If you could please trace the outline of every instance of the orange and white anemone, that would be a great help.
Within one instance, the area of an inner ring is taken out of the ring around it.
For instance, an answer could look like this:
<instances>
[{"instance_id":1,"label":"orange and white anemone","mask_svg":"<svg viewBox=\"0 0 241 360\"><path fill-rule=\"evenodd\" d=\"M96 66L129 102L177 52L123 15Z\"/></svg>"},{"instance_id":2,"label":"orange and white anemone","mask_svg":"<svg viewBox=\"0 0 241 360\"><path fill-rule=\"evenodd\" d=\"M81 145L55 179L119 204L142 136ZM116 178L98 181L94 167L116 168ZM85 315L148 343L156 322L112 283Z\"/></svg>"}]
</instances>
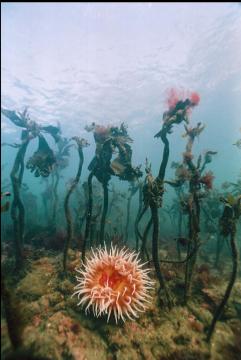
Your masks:
<instances>
[{"instance_id":1,"label":"orange and white anemone","mask_svg":"<svg viewBox=\"0 0 241 360\"><path fill-rule=\"evenodd\" d=\"M141 260L138 257L138 253L129 251L128 249L123 249L119 250L115 247L111 246L109 252L106 247L102 248L92 249L92 256L87 259L86 263L82 269L76 269L77 272L81 274L81 277L76 276L78 283L75 287L76 291L73 295L77 295L80 300L78 304L86 307L86 313L91 307L95 316L107 315L107 323L112 313L117 323L121 318L124 322L126 317L132 320L138 317L138 312L144 312L152 297L148 293L153 288L153 284L148 275L151 270L142 268L146 264L140 264Z\"/></svg>"}]
</instances>

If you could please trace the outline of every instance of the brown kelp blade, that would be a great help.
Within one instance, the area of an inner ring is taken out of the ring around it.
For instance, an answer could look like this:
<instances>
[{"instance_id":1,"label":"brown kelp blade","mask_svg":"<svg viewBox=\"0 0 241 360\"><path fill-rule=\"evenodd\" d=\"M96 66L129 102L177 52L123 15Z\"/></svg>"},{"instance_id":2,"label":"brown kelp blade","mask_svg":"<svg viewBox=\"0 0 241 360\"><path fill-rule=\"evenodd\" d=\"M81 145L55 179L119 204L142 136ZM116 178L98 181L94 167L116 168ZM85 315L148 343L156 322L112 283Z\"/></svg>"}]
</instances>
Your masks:
<instances>
[{"instance_id":1,"label":"brown kelp blade","mask_svg":"<svg viewBox=\"0 0 241 360\"><path fill-rule=\"evenodd\" d=\"M26 123L23 118L19 117L15 111L13 111L1 108L1 111L3 115L4 115L10 120L17 126L21 127L25 127L26 125Z\"/></svg>"}]
</instances>

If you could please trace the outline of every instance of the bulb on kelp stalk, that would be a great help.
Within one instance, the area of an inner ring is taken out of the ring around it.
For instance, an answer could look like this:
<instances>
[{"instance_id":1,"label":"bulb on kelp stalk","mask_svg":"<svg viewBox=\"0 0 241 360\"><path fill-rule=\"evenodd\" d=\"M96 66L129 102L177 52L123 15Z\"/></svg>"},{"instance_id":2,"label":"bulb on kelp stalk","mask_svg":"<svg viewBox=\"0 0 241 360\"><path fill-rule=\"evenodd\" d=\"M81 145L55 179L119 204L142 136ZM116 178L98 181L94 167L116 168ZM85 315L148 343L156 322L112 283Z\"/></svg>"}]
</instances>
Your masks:
<instances>
[{"instance_id":1,"label":"bulb on kelp stalk","mask_svg":"<svg viewBox=\"0 0 241 360\"><path fill-rule=\"evenodd\" d=\"M127 249L118 250L117 248L112 246L109 252L106 248L92 249L92 256L88 258L83 270L77 270L82 276L75 276L79 284L75 287L76 291L73 295L77 295L81 299L78 305L82 305L86 307L86 313L91 307L95 316L108 315L107 323L112 313L114 315L116 323L121 319L125 322L125 316L132 320L138 317L138 312L144 312L152 297L148 293L153 287L153 283L148 276L149 270L143 268L144 264L140 264L140 260L137 253L131 252Z\"/></svg>"},{"instance_id":2,"label":"bulb on kelp stalk","mask_svg":"<svg viewBox=\"0 0 241 360\"><path fill-rule=\"evenodd\" d=\"M216 177L214 177L212 172L210 171L205 174L205 175L200 178L200 183L204 185L206 188L207 189L209 190L213 188L213 179Z\"/></svg>"},{"instance_id":3,"label":"bulb on kelp stalk","mask_svg":"<svg viewBox=\"0 0 241 360\"><path fill-rule=\"evenodd\" d=\"M42 176L44 177L48 177L51 172L56 161L53 151L51 150L46 141L42 135L39 135L39 145L38 149L28 161L26 165L27 169L30 169L31 172L34 172L34 176L37 177Z\"/></svg>"}]
</instances>

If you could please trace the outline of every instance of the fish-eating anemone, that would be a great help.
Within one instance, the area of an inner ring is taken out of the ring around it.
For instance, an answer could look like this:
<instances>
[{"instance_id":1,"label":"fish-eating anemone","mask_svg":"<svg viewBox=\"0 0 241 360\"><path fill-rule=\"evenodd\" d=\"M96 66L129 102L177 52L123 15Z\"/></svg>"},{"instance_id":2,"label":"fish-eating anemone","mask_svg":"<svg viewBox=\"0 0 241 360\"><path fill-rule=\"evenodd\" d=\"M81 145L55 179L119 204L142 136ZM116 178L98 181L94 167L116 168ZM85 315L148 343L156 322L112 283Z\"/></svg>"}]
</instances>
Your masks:
<instances>
[{"instance_id":1,"label":"fish-eating anemone","mask_svg":"<svg viewBox=\"0 0 241 360\"><path fill-rule=\"evenodd\" d=\"M104 249L100 247L92 251L92 255L87 260L83 269L76 269L79 274L76 278L78 283L75 287L75 291L73 296L77 295L79 300L78 305L84 306L86 313L90 308L96 317L107 315L107 323L111 315L114 315L116 323L120 320L125 321L126 317L132 320L139 317L138 313L145 311L152 298L149 292L153 287L153 283L148 274L150 270L144 268L144 264L140 263L140 259L138 259L138 255L135 251L131 252L124 248L119 250L112 246L108 251L105 245Z\"/></svg>"}]
</instances>

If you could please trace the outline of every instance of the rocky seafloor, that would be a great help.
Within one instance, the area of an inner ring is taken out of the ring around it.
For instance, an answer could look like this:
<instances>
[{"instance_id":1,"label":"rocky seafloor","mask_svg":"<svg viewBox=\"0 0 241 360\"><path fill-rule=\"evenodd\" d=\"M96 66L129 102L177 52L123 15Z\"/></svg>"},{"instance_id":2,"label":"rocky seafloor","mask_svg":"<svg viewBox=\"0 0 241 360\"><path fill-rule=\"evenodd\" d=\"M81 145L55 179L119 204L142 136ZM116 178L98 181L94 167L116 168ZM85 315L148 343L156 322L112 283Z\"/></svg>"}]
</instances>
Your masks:
<instances>
[{"instance_id":1,"label":"rocky seafloor","mask_svg":"<svg viewBox=\"0 0 241 360\"><path fill-rule=\"evenodd\" d=\"M90 313L86 314L83 308L77 306L77 298L72 296L76 284L75 275L75 267L80 265L80 253L76 251L70 251L68 270L68 275L64 276L62 272L62 254L44 250L40 250L36 253L30 250L28 256L28 260L24 270L19 273L13 272L13 259L3 255L2 264L6 282L15 300L15 306L19 310L21 318L23 347L31 350L32 354L53 360L92 360L96 359L121 360L157 359L164 360L197 360L201 359L222 360L237 360L241 358L241 281L239 277L234 286L231 297L220 320L217 324L216 329L210 344L206 343L206 329L210 324L213 312L223 295L231 268L231 264L227 263L218 270L199 261L196 270L192 295L187 306L182 305L184 274L184 265L163 265L163 271L174 296L175 304L172 309L168 311L160 307L156 291L153 290L153 302L145 313L141 313L139 318L135 321L128 321L116 324L112 318L107 325L105 318L96 318ZM3 310L1 320L1 358L3 359L12 351Z\"/></svg>"}]
</instances>

